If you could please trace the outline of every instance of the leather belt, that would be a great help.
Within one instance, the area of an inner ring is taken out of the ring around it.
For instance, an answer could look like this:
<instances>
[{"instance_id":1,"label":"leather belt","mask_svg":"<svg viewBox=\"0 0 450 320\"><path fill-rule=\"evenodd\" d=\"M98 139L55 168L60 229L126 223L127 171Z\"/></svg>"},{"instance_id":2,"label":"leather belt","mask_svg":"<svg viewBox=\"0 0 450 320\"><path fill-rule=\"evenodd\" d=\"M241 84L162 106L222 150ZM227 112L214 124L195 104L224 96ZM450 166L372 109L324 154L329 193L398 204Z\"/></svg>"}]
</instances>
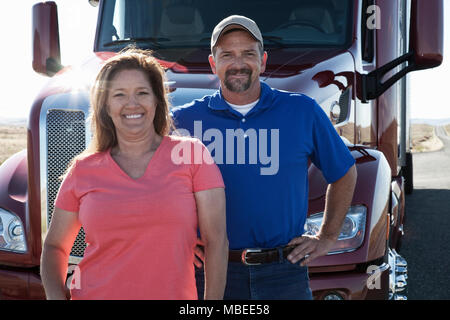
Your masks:
<instances>
[{"instance_id":1,"label":"leather belt","mask_svg":"<svg viewBox=\"0 0 450 320\"><path fill-rule=\"evenodd\" d=\"M283 259L286 259L287 257L292 251L297 245L295 245L278 248L268 249L253 249L233 250L229 250L229 262L241 262L246 265L257 265L265 263L277 262ZM282 259L280 259L280 250L282 253Z\"/></svg>"}]
</instances>

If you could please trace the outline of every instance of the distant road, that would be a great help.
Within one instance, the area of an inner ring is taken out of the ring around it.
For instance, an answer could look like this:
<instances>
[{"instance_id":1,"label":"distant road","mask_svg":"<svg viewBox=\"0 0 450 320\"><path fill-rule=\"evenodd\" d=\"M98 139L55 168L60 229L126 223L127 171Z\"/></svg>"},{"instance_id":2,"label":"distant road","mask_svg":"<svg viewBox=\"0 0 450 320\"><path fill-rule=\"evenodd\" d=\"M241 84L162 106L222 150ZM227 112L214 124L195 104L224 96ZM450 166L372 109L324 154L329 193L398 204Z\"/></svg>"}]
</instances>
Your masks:
<instances>
[{"instance_id":1,"label":"distant road","mask_svg":"<svg viewBox=\"0 0 450 320\"><path fill-rule=\"evenodd\" d=\"M413 194L406 197L406 212L405 235L400 253L404 256L408 263L408 299L450 299L450 160L450 139L443 127L438 126L435 133L445 146L441 150L434 152L413 154L414 182L414 189Z\"/></svg>"},{"instance_id":2,"label":"distant road","mask_svg":"<svg viewBox=\"0 0 450 320\"><path fill-rule=\"evenodd\" d=\"M27 122L27 119L25 118L8 118L0 117L0 125L5 126L26 126Z\"/></svg>"},{"instance_id":3,"label":"distant road","mask_svg":"<svg viewBox=\"0 0 450 320\"><path fill-rule=\"evenodd\" d=\"M441 126L437 126L435 130L437 137L443 142L444 146L441 150L435 152L425 153L418 153L413 155L414 175L414 187L427 189L431 188L438 189L444 188L445 189L450 189L450 136L448 136L446 130Z\"/></svg>"}]
</instances>

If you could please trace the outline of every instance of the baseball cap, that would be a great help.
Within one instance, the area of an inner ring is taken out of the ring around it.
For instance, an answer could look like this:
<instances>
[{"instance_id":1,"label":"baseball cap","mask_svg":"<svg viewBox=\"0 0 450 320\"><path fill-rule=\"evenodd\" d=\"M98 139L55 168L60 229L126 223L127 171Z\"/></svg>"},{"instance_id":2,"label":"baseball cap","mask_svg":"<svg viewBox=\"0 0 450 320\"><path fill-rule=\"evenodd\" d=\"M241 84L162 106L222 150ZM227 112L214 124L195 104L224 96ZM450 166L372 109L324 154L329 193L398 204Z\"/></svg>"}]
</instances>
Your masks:
<instances>
[{"instance_id":1,"label":"baseball cap","mask_svg":"<svg viewBox=\"0 0 450 320\"><path fill-rule=\"evenodd\" d=\"M244 16L237 15L233 15L224 19L216 25L212 33L211 40L211 51L216 44L220 36L224 31L234 28L238 28L243 29L247 31L258 41L263 45L263 38L261 33L256 23L251 19Z\"/></svg>"}]
</instances>

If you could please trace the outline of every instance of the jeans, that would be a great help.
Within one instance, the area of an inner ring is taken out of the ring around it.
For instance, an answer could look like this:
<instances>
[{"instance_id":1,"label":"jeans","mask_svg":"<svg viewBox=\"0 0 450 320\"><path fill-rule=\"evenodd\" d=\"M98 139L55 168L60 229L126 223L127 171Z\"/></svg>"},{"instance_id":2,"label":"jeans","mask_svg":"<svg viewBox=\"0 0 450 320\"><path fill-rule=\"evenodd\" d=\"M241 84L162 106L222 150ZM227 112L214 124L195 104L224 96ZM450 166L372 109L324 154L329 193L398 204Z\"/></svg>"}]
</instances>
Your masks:
<instances>
[{"instance_id":1,"label":"jeans","mask_svg":"<svg viewBox=\"0 0 450 320\"><path fill-rule=\"evenodd\" d=\"M312 293L309 284L308 268L293 264L284 258L282 261L257 265L247 266L239 262L229 262L227 276L227 281L224 298L226 300L312 300ZM204 283L204 274L203 269L196 269L197 290L199 299L203 299Z\"/></svg>"}]
</instances>

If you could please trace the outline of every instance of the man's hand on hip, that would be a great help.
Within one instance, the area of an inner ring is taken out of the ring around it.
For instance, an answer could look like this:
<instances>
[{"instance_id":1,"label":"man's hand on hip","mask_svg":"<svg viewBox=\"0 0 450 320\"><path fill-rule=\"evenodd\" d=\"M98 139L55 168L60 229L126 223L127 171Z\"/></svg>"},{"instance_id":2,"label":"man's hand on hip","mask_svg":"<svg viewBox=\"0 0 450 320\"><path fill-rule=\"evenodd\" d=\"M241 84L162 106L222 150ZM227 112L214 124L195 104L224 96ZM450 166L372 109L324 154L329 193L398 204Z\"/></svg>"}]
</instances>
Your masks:
<instances>
[{"instance_id":1,"label":"man's hand on hip","mask_svg":"<svg viewBox=\"0 0 450 320\"><path fill-rule=\"evenodd\" d=\"M300 265L303 266L307 265L313 260L321 256L325 255L330 251L336 240L318 236L312 236L305 235L292 239L287 245L297 245L295 249L288 255L287 259L291 262L295 264L301 261Z\"/></svg>"},{"instance_id":2,"label":"man's hand on hip","mask_svg":"<svg viewBox=\"0 0 450 320\"><path fill-rule=\"evenodd\" d=\"M304 235L291 240L287 245L298 245L289 255L288 258L292 263L296 263L305 258L300 265L303 267L318 257L326 255L331 249L334 244L337 240L345 217L352 200L357 177L357 172L354 164L342 178L328 185L327 189L324 216L321 227L317 235L313 236Z\"/></svg>"}]
</instances>

